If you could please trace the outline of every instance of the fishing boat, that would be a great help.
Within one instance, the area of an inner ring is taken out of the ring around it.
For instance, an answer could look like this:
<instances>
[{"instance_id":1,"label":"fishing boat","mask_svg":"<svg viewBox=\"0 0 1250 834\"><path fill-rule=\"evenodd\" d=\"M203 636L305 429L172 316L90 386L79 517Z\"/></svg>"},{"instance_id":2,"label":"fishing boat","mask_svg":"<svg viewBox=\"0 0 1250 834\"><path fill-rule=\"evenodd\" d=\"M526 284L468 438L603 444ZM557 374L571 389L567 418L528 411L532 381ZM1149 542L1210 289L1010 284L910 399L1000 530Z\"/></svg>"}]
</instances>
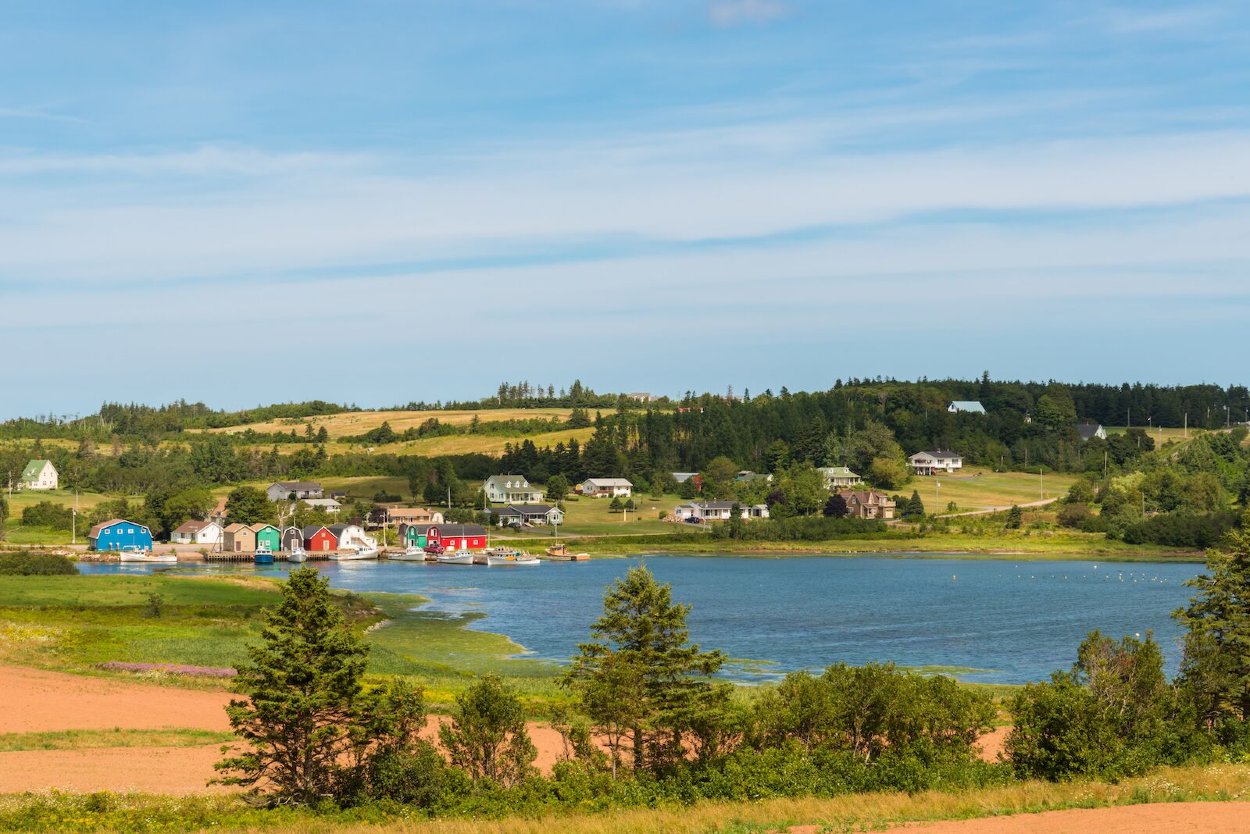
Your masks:
<instances>
[{"instance_id":1,"label":"fishing boat","mask_svg":"<svg viewBox=\"0 0 1250 834\"><path fill-rule=\"evenodd\" d=\"M360 547L350 551L341 552L331 555L331 560L342 561L355 561L377 559L379 551L376 546L374 547Z\"/></svg>"},{"instance_id":2,"label":"fishing boat","mask_svg":"<svg viewBox=\"0 0 1250 834\"><path fill-rule=\"evenodd\" d=\"M544 558L551 561L589 561L590 555L584 552L574 553L569 553L568 548L566 544L561 543L550 546L546 548Z\"/></svg>"},{"instance_id":3,"label":"fishing boat","mask_svg":"<svg viewBox=\"0 0 1250 834\"><path fill-rule=\"evenodd\" d=\"M386 555L389 560L400 561L424 561L428 558L425 550L412 544L402 551L388 551Z\"/></svg>"},{"instance_id":4,"label":"fishing boat","mask_svg":"<svg viewBox=\"0 0 1250 834\"><path fill-rule=\"evenodd\" d=\"M274 564L274 556L268 544L260 544L257 548L253 555L253 560L255 564L262 565Z\"/></svg>"},{"instance_id":5,"label":"fishing boat","mask_svg":"<svg viewBox=\"0 0 1250 834\"><path fill-rule=\"evenodd\" d=\"M464 565L472 565L474 562L474 554L470 551L447 551L436 556L435 561L441 564Z\"/></svg>"},{"instance_id":6,"label":"fishing boat","mask_svg":"<svg viewBox=\"0 0 1250 834\"><path fill-rule=\"evenodd\" d=\"M307 559L307 555L301 546L296 545L289 554L287 558L289 562L304 563Z\"/></svg>"},{"instance_id":7,"label":"fishing boat","mask_svg":"<svg viewBox=\"0 0 1250 834\"><path fill-rule=\"evenodd\" d=\"M535 566L541 563L538 558L530 554L520 551L512 551L505 553L492 553L487 555L487 564L492 567L499 566Z\"/></svg>"},{"instance_id":8,"label":"fishing boat","mask_svg":"<svg viewBox=\"0 0 1250 834\"><path fill-rule=\"evenodd\" d=\"M164 564L177 563L178 559L174 553L160 554L153 553L135 548L130 549L124 549L119 552L119 561L123 563L149 563Z\"/></svg>"}]
</instances>

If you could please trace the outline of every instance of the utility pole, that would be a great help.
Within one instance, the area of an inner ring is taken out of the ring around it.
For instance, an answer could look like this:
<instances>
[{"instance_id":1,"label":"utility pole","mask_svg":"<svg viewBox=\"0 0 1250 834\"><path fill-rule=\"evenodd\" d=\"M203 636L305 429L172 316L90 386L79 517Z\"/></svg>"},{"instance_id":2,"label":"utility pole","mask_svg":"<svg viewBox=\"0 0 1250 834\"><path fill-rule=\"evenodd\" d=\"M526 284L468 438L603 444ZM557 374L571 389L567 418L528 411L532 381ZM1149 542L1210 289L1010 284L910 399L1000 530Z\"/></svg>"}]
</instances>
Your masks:
<instances>
[{"instance_id":1,"label":"utility pole","mask_svg":"<svg viewBox=\"0 0 1250 834\"><path fill-rule=\"evenodd\" d=\"M1039 499L1044 501L1044 485L1043 468L1039 466Z\"/></svg>"},{"instance_id":2,"label":"utility pole","mask_svg":"<svg viewBox=\"0 0 1250 834\"><path fill-rule=\"evenodd\" d=\"M76 522L78 511L78 490L75 488L74 495L74 505L72 511L72 535L71 544L76 546Z\"/></svg>"}]
</instances>

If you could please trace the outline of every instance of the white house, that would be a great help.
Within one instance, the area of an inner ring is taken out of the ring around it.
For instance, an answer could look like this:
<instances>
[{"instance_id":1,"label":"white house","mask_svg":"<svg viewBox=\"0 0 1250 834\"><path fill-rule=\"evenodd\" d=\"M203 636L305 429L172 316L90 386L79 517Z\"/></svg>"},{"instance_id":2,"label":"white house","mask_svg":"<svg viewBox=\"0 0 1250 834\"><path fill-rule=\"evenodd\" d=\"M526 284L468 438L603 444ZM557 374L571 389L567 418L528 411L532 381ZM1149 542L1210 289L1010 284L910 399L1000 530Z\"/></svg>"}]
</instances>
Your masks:
<instances>
[{"instance_id":1,"label":"white house","mask_svg":"<svg viewBox=\"0 0 1250 834\"><path fill-rule=\"evenodd\" d=\"M679 521L684 522L692 518L697 518L704 522L729 520L732 516L733 507L738 504L739 510L739 517L743 519L756 518L769 518L769 513L767 505L743 505L730 501L712 501L710 502L694 502L678 506L674 511L674 517Z\"/></svg>"},{"instance_id":2,"label":"white house","mask_svg":"<svg viewBox=\"0 0 1250 834\"><path fill-rule=\"evenodd\" d=\"M338 549L345 550L356 548L371 549L377 547L377 541L374 537L367 535L361 526L352 524L336 524L326 528L337 537Z\"/></svg>"},{"instance_id":3,"label":"white house","mask_svg":"<svg viewBox=\"0 0 1250 834\"><path fill-rule=\"evenodd\" d=\"M1077 425L1077 430L1083 442L1096 437L1104 440L1108 437L1104 428L1101 424L1094 422L1083 422Z\"/></svg>"},{"instance_id":4,"label":"white house","mask_svg":"<svg viewBox=\"0 0 1250 834\"><path fill-rule=\"evenodd\" d=\"M953 413L970 413L985 414L986 410L979 401L952 401L948 406L948 412Z\"/></svg>"},{"instance_id":5,"label":"white house","mask_svg":"<svg viewBox=\"0 0 1250 834\"><path fill-rule=\"evenodd\" d=\"M339 501L331 498L308 498L301 501L311 508L321 509L332 515L337 515L341 510L342 506Z\"/></svg>"},{"instance_id":6,"label":"white house","mask_svg":"<svg viewBox=\"0 0 1250 834\"><path fill-rule=\"evenodd\" d=\"M837 467L818 467L817 470L823 477L826 489L833 490L860 485L863 481L862 477L855 473L846 466Z\"/></svg>"},{"instance_id":7,"label":"white house","mask_svg":"<svg viewBox=\"0 0 1250 834\"><path fill-rule=\"evenodd\" d=\"M23 470L18 485L19 489L34 490L54 490L58 488L59 482L59 474L50 460L31 460Z\"/></svg>"},{"instance_id":8,"label":"white house","mask_svg":"<svg viewBox=\"0 0 1250 834\"><path fill-rule=\"evenodd\" d=\"M217 546L222 543L223 535L223 528L216 521L189 520L174 530L171 535L171 543L178 544L187 544L211 546Z\"/></svg>"},{"instance_id":9,"label":"white house","mask_svg":"<svg viewBox=\"0 0 1250 834\"><path fill-rule=\"evenodd\" d=\"M909 457L908 464L916 475L932 475L942 472L949 473L962 468L962 457L955 453L938 450L931 452L919 452Z\"/></svg>"},{"instance_id":10,"label":"white house","mask_svg":"<svg viewBox=\"0 0 1250 834\"><path fill-rule=\"evenodd\" d=\"M278 502L287 500L293 495L297 500L317 499L322 498L324 493L321 484L314 482L300 482L276 482L268 487L266 491L268 499L272 502Z\"/></svg>"},{"instance_id":11,"label":"white house","mask_svg":"<svg viewBox=\"0 0 1250 834\"><path fill-rule=\"evenodd\" d=\"M531 485L523 475L495 475L488 478L483 487L489 502L494 503L525 504L535 504L541 502L544 496L542 490Z\"/></svg>"},{"instance_id":12,"label":"white house","mask_svg":"<svg viewBox=\"0 0 1250 834\"><path fill-rule=\"evenodd\" d=\"M502 509L492 511L498 526L510 525L535 524L557 525L564 523L564 512L557 507L543 504L535 505L508 506Z\"/></svg>"},{"instance_id":13,"label":"white house","mask_svg":"<svg viewBox=\"0 0 1250 834\"><path fill-rule=\"evenodd\" d=\"M594 497L631 497L633 485L629 480L622 478L590 478L578 485L582 495Z\"/></svg>"}]
</instances>

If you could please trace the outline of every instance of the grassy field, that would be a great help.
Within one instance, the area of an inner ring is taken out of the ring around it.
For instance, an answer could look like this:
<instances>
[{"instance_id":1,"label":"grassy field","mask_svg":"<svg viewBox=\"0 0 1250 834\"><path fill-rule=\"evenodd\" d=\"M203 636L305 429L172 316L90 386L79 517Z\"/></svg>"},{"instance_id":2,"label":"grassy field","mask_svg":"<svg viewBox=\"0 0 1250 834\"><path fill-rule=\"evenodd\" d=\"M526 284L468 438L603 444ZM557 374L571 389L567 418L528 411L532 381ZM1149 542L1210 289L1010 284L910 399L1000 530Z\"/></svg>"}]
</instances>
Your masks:
<instances>
[{"instance_id":1,"label":"grassy field","mask_svg":"<svg viewBox=\"0 0 1250 834\"><path fill-rule=\"evenodd\" d=\"M958 511L970 511L1021 504L1064 496L1077 477L1064 473L1046 473L1039 478L1038 472L996 472L982 467L967 467L956 474L927 477L916 477L899 492L909 496L912 490L918 491L927 511L932 514L946 513L949 502L955 502Z\"/></svg>"},{"instance_id":2,"label":"grassy field","mask_svg":"<svg viewBox=\"0 0 1250 834\"><path fill-rule=\"evenodd\" d=\"M567 421L573 410L565 408L538 408L532 409L513 408L487 410L371 411L353 412L304 418L285 418L219 429L210 429L208 432L234 434L251 429L258 432L288 432L293 428L302 433L306 424L311 424L314 432L324 426L331 439L362 434L387 423L398 433L418 427L430 419L437 419L440 423L457 426L470 424L475 416L482 422L556 418Z\"/></svg>"},{"instance_id":3,"label":"grassy field","mask_svg":"<svg viewBox=\"0 0 1250 834\"><path fill-rule=\"evenodd\" d=\"M286 808L264 811L235 796L199 796L176 798L139 795L22 794L0 797L0 830L125 831L188 832L210 830L228 832L272 832L276 834L375 834L382 831L404 834L760 834L784 832L793 826L806 825L820 832L872 831L917 822L972 819L1057 810L1181 802L1245 800L1250 796L1250 767L1241 764L1165 768L1143 777L1126 779L1116 784L1080 781L1062 783L1022 782L999 787L953 792L884 792L823 798L762 798L749 802L702 802L691 805L676 802L658 807L489 819L480 817L431 820L394 811L320 813Z\"/></svg>"},{"instance_id":4,"label":"grassy field","mask_svg":"<svg viewBox=\"0 0 1250 834\"><path fill-rule=\"evenodd\" d=\"M38 750L74 750L108 748L158 747L191 747L234 741L233 733L194 729L177 729L143 730L115 728L111 730L72 730L0 734L0 752L14 752Z\"/></svg>"}]
</instances>

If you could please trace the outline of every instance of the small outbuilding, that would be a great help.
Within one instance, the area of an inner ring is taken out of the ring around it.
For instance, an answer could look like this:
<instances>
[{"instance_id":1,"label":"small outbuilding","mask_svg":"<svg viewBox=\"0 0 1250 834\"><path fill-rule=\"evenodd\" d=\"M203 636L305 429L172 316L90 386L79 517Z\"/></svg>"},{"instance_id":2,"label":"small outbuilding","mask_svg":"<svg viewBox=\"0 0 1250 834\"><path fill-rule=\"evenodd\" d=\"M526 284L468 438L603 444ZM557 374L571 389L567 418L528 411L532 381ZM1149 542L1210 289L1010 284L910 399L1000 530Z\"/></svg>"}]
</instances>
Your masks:
<instances>
[{"instance_id":1,"label":"small outbuilding","mask_svg":"<svg viewBox=\"0 0 1250 834\"><path fill-rule=\"evenodd\" d=\"M217 546L222 543L223 529L217 522L209 520L196 520L192 519L185 522L174 530L171 535L171 543L178 544Z\"/></svg>"}]
</instances>

